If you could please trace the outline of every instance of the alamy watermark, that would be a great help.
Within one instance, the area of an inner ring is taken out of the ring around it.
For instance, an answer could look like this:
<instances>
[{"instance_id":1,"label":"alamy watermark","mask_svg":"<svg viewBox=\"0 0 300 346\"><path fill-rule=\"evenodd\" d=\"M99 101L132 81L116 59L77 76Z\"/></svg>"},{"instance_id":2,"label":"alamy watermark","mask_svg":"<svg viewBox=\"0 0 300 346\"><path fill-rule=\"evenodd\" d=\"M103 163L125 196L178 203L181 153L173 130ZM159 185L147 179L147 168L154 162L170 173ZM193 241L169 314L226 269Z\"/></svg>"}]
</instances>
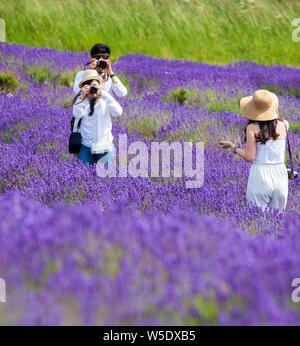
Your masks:
<instances>
[{"instance_id":1,"label":"alamy watermark","mask_svg":"<svg viewBox=\"0 0 300 346\"><path fill-rule=\"evenodd\" d=\"M297 278L293 279L293 280L291 284L292 287L294 287L296 288L292 291L291 298L294 303L299 303L300 301L300 278Z\"/></svg>"},{"instance_id":2,"label":"alamy watermark","mask_svg":"<svg viewBox=\"0 0 300 346\"><path fill-rule=\"evenodd\" d=\"M150 154L147 146L144 142L138 141L133 142L127 147L127 134L119 134L118 149L118 162L119 164L118 177L127 177L129 175L133 177L159 177L161 168L161 176L179 178L184 175L186 177L185 184L187 188L200 188L204 181L204 142L195 142L196 153L195 151L195 168L193 168L193 142L151 142ZM117 162L115 153L112 161L109 164L107 169L101 161L97 162L96 170L99 177L116 177L117 173L116 166ZM171 168L171 153L173 153L173 164ZM128 153L130 156L135 155L128 160ZM160 161L160 152L162 158Z\"/></svg>"},{"instance_id":3,"label":"alamy watermark","mask_svg":"<svg viewBox=\"0 0 300 346\"><path fill-rule=\"evenodd\" d=\"M292 38L293 42L297 43L300 42L300 18L295 18L292 22L292 26L297 28L293 30L292 34Z\"/></svg>"},{"instance_id":4,"label":"alamy watermark","mask_svg":"<svg viewBox=\"0 0 300 346\"><path fill-rule=\"evenodd\" d=\"M0 42L6 42L6 28L4 19L0 18Z\"/></svg>"},{"instance_id":5,"label":"alamy watermark","mask_svg":"<svg viewBox=\"0 0 300 346\"><path fill-rule=\"evenodd\" d=\"M1 278L0 279L0 303L5 303L6 301L6 287L5 280Z\"/></svg>"}]
</instances>

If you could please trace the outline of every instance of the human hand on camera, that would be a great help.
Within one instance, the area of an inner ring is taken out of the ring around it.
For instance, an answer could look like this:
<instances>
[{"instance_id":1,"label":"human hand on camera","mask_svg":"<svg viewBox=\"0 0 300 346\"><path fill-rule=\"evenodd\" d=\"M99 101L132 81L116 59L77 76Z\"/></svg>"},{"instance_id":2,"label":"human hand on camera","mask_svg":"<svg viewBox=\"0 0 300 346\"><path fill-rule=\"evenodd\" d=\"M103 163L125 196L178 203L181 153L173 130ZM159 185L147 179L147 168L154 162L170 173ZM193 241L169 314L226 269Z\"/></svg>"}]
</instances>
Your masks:
<instances>
[{"instance_id":1,"label":"human hand on camera","mask_svg":"<svg viewBox=\"0 0 300 346\"><path fill-rule=\"evenodd\" d=\"M88 95L89 99L95 99L101 97L101 93L100 86L102 84L97 81L97 82L98 83L94 82L93 83L90 87Z\"/></svg>"},{"instance_id":2,"label":"human hand on camera","mask_svg":"<svg viewBox=\"0 0 300 346\"><path fill-rule=\"evenodd\" d=\"M234 144L232 142L228 141L219 141L219 147L223 148L224 149L233 148L234 146Z\"/></svg>"},{"instance_id":3,"label":"human hand on camera","mask_svg":"<svg viewBox=\"0 0 300 346\"><path fill-rule=\"evenodd\" d=\"M102 93L101 95L101 90L100 87L97 91L96 95L98 96L96 97L101 97Z\"/></svg>"},{"instance_id":4,"label":"human hand on camera","mask_svg":"<svg viewBox=\"0 0 300 346\"><path fill-rule=\"evenodd\" d=\"M97 91L97 92L92 94L90 93L89 95L90 99L95 99L101 97L101 91L99 87Z\"/></svg>"},{"instance_id":5,"label":"human hand on camera","mask_svg":"<svg viewBox=\"0 0 300 346\"><path fill-rule=\"evenodd\" d=\"M89 85L85 85L81 88L81 92L80 97L82 99L84 99L89 92L90 88L90 87Z\"/></svg>"},{"instance_id":6,"label":"human hand on camera","mask_svg":"<svg viewBox=\"0 0 300 346\"><path fill-rule=\"evenodd\" d=\"M111 62L110 58L106 59L101 59L104 60L107 64L107 66L105 70L104 71L106 74L111 75L113 74L112 65L111 67Z\"/></svg>"},{"instance_id":7,"label":"human hand on camera","mask_svg":"<svg viewBox=\"0 0 300 346\"><path fill-rule=\"evenodd\" d=\"M105 61L107 65L105 69L101 69L98 64L98 60L95 58L91 58L91 60L90 65L89 65L91 69L96 69L99 74L103 72L104 72L109 75L113 74L113 72L111 64L111 60L109 58L105 59L104 58L100 58L101 61Z\"/></svg>"}]
</instances>

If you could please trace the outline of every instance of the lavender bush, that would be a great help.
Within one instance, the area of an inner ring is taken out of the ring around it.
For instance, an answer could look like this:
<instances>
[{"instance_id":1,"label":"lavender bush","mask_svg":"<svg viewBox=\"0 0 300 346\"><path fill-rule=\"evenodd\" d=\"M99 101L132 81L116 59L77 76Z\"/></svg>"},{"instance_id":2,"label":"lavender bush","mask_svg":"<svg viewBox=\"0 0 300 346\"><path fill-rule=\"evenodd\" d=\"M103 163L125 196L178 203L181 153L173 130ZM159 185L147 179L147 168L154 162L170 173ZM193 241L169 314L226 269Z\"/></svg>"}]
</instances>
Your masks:
<instances>
[{"instance_id":1,"label":"lavender bush","mask_svg":"<svg viewBox=\"0 0 300 346\"><path fill-rule=\"evenodd\" d=\"M58 52L52 49L41 49L11 44L0 44L0 204L0 236L2 247L0 253L0 276L7 281L7 303L0 305L0 324L289 324L300 324L300 307L291 300L291 280L300 276L299 241L299 179L290 182L288 206L284 215L271 210L263 214L259 208L246 206L246 185L250 165L217 147L217 140L226 138L243 144L243 129L248 121L240 115L238 104L240 96L251 94L256 88L267 88L279 94L281 115L291 122L290 140L294 150L295 166L299 170L300 70L284 66L265 66L247 62L223 66L216 66L176 60L171 61L133 54L120 57L114 65L116 71L130 90L128 97L119 100L124 110L122 117L114 119L113 132L117 145L118 134L127 134L128 144L137 140L143 141L150 150L151 141L203 141L205 145L205 181L200 189L186 189L185 178L118 177L100 178L94 169L76 162L68 153L67 148L72 110L69 105L73 95L71 86L75 74L89 58L87 53ZM6 77L9 73L14 79L13 88Z\"/></svg>"}]
</instances>

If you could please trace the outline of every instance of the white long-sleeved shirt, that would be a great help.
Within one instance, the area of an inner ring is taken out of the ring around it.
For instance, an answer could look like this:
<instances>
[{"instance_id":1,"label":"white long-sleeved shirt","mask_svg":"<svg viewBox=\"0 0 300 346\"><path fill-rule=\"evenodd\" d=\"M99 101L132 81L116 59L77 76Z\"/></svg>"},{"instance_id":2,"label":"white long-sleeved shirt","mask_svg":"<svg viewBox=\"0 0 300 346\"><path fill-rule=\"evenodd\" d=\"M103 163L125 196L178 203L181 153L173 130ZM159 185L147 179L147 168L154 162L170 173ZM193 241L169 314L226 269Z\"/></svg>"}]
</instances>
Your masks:
<instances>
[{"instance_id":1,"label":"white long-sleeved shirt","mask_svg":"<svg viewBox=\"0 0 300 346\"><path fill-rule=\"evenodd\" d=\"M108 80L101 84L100 89L106 91L114 97L113 93L119 97L123 97L127 95L127 89L122 83L116 75L115 77L118 83L114 84L111 79L110 77ZM74 83L73 88L74 93L78 94L80 91L79 84L82 79L83 79L83 75L85 71L79 71L76 75Z\"/></svg>"},{"instance_id":2,"label":"white long-sleeved shirt","mask_svg":"<svg viewBox=\"0 0 300 346\"><path fill-rule=\"evenodd\" d=\"M78 104L73 106L73 113L75 120L73 131L77 131L77 125L80 118L82 118L80 127L80 131L82 138L82 144L90 148L92 143L96 143L104 141L112 143L113 139L113 136L111 131L112 127L111 115L115 117L122 115L122 108L119 104L109 93L104 90L101 90L102 95L97 101L94 107L94 112L91 116L89 115L90 109L90 100L86 97L84 101ZM80 101L78 97L76 104Z\"/></svg>"}]
</instances>

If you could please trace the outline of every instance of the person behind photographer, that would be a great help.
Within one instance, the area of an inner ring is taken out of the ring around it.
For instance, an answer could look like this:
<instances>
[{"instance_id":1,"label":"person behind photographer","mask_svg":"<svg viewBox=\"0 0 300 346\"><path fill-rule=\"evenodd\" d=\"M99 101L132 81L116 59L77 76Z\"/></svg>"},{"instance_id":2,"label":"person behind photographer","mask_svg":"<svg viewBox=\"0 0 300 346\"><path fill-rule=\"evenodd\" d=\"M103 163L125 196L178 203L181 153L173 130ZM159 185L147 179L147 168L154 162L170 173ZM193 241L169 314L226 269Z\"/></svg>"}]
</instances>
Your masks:
<instances>
[{"instance_id":1,"label":"person behind photographer","mask_svg":"<svg viewBox=\"0 0 300 346\"><path fill-rule=\"evenodd\" d=\"M106 91L99 89L103 81L95 70L85 70L83 76L83 77L79 84L80 94L76 95L73 101L73 115L76 120L76 124L81 119L80 129L81 137L81 148L78 156L78 160L84 163L88 163L92 165L100 160L107 167L110 161L113 159L114 155L113 137L111 131L112 127L111 116L120 116L122 113L122 108L116 100ZM107 143L107 152L95 154L91 152L91 147L96 143ZM79 102L76 103L77 98L79 98Z\"/></svg>"},{"instance_id":2,"label":"person behind photographer","mask_svg":"<svg viewBox=\"0 0 300 346\"><path fill-rule=\"evenodd\" d=\"M242 98L240 102L241 109L244 115L249 119L248 124L245 130L246 149L242 149L229 141L219 141L219 146L225 149L232 148L234 152L248 162L253 162L249 172L246 197L248 201L261 207L264 211L268 204L282 212L286 207L288 194L288 175L285 163L285 141L289 125L287 121L278 117L278 108L279 104L278 97L273 93L262 89L257 91L251 96Z\"/></svg>"},{"instance_id":3,"label":"person behind photographer","mask_svg":"<svg viewBox=\"0 0 300 346\"><path fill-rule=\"evenodd\" d=\"M111 51L108 45L100 43L98 43L91 48L90 55L89 69L95 69L99 75L103 77L104 83L101 84L101 90L105 90L113 96L123 97L127 95L127 89L122 83L113 71L110 56ZM79 71L76 75L74 83L73 88L74 93L79 94L80 90L79 84L82 79L85 70ZM99 66L100 60L103 66Z\"/></svg>"}]
</instances>

